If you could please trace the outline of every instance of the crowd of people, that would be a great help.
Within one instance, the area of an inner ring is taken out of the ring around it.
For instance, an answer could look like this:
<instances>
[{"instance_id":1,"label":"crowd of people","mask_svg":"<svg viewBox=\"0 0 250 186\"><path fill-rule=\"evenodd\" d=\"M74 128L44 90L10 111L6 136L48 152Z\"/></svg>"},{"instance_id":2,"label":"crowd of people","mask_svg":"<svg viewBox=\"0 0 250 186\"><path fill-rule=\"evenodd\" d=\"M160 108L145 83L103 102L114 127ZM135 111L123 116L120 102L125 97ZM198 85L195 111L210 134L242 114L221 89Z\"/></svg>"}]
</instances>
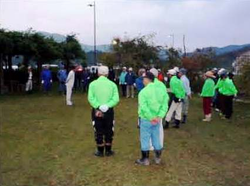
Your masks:
<instances>
[{"instance_id":1,"label":"crowd of people","mask_svg":"<svg viewBox=\"0 0 250 186\"><path fill-rule=\"evenodd\" d=\"M136 161L136 164L143 165L150 165L149 157L150 151L154 150L155 156L154 160L156 164L160 164L162 151L164 142L164 129L168 129L173 122L173 128L179 129L182 124L187 123L189 106L189 102L192 97L192 91L186 69L177 67L168 70L165 77L160 69L153 68L149 69L140 68L137 75L130 66L130 68L123 67L119 76L116 76L114 70L104 66L99 66L91 76L89 71L82 72L82 78L81 82L88 91L88 100L92 108L91 114L93 126L95 130L95 139L97 147L96 156L100 157L113 155L112 146L114 130L114 108L119 102L119 88L122 97L129 98L135 98L135 92L138 92L138 126L140 133L141 153L142 157ZM212 107L219 112L223 119L231 119L233 112L233 99L238 93L233 81L233 75L223 68L219 70L215 68L203 75L205 81L201 90L201 95L203 102L204 122L210 122L212 118ZM68 75L62 64L58 72L57 76L59 83L59 91L66 93L66 103L69 107L73 105L72 98L72 91L75 85L77 73L79 70L79 66L71 66ZM48 66L45 66L41 75L43 90L47 93L51 88L52 80L52 76ZM32 91L32 69L28 67L26 91Z\"/></svg>"}]
</instances>

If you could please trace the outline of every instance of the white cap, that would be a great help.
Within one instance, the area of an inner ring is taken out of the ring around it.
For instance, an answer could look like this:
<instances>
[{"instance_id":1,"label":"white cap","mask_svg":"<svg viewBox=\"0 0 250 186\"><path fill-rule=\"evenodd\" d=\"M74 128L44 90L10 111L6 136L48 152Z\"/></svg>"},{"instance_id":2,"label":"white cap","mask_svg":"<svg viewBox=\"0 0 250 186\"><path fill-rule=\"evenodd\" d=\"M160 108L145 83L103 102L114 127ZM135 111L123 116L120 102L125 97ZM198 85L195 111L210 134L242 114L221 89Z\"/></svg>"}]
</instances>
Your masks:
<instances>
[{"instance_id":1,"label":"white cap","mask_svg":"<svg viewBox=\"0 0 250 186\"><path fill-rule=\"evenodd\" d=\"M151 68L150 71L155 77L158 77L158 70L154 68Z\"/></svg>"},{"instance_id":2,"label":"white cap","mask_svg":"<svg viewBox=\"0 0 250 186\"><path fill-rule=\"evenodd\" d=\"M227 70L223 69L225 68L221 68L218 72L219 76L220 75Z\"/></svg>"},{"instance_id":3,"label":"white cap","mask_svg":"<svg viewBox=\"0 0 250 186\"><path fill-rule=\"evenodd\" d=\"M172 69L176 71L177 74L179 71L179 67L175 67Z\"/></svg>"},{"instance_id":4,"label":"white cap","mask_svg":"<svg viewBox=\"0 0 250 186\"><path fill-rule=\"evenodd\" d=\"M124 67L122 68L126 70L127 68L128 67Z\"/></svg>"},{"instance_id":5,"label":"white cap","mask_svg":"<svg viewBox=\"0 0 250 186\"><path fill-rule=\"evenodd\" d=\"M101 75L108 75L109 71L108 67L106 66L99 66L98 69L98 74Z\"/></svg>"},{"instance_id":6,"label":"white cap","mask_svg":"<svg viewBox=\"0 0 250 186\"><path fill-rule=\"evenodd\" d=\"M133 71L133 68L131 67L130 66L129 71Z\"/></svg>"},{"instance_id":7,"label":"white cap","mask_svg":"<svg viewBox=\"0 0 250 186\"><path fill-rule=\"evenodd\" d=\"M175 74L177 73L175 69L172 69L168 70L167 74L173 75L177 75Z\"/></svg>"}]
</instances>

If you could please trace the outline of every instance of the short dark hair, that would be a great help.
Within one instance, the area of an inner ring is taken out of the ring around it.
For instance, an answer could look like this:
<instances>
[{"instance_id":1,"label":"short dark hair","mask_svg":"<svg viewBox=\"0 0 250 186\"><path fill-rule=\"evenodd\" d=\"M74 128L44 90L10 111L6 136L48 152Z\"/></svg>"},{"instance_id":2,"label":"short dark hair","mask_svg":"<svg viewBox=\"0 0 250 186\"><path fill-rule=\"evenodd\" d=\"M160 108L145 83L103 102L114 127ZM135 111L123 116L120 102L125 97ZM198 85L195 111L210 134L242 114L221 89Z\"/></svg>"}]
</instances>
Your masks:
<instances>
[{"instance_id":1,"label":"short dark hair","mask_svg":"<svg viewBox=\"0 0 250 186\"><path fill-rule=\"evenodd\" d=\"M143 78L147 78L151 80L153 82L155 78L155 76L150 72L146 72L143 77Z\"/></svg>"}]
</instances>

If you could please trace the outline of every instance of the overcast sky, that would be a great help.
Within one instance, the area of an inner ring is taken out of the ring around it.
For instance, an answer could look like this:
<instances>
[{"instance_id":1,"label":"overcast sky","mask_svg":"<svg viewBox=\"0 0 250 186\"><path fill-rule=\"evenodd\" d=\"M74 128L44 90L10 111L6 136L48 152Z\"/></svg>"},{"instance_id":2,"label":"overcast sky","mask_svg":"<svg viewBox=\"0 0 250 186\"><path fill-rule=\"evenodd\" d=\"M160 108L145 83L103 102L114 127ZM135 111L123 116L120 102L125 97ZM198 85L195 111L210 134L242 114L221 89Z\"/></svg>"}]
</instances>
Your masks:
<instances>
[{"instance_id":1,"label":"overcast sky","mask_svg":"<svg viewBox=\"0 0 250 186\"><path fill-rule=\"evenodd\" d=\"M243 44L250 43L250 0L96 0L97 22L97 44L110 44L113 37L132 37L145 34L155 33L156 35L154 40L156 45L167 45L172 46L172 39L169 35L174 33L175 39L175 47L182 47L182 38L184 33L186 36L186 44L189 52L198 47L217 46L224 46L232 44ZM77 33L80 41L86 44L93 44L93 9L86 6L93 1L83 0L0 0L0 26L12 30L26 30L31 27L37 31L44 31L62 34Z\"/></svg>"}]
</instances>

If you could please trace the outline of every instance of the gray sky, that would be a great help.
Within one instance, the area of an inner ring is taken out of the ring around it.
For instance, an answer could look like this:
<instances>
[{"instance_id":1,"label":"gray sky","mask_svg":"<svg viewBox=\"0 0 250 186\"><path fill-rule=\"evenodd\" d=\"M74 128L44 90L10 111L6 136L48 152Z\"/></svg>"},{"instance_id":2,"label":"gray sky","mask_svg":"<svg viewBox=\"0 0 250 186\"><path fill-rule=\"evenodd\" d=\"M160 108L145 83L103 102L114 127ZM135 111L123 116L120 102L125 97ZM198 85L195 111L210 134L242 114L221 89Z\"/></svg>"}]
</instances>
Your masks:
<instances>
[{"instance_id":1,"label":"gray sky","mask_svg":"<svg viewBox=\"0 0 250 186\"><path fill-rule=\"evenodd\" d=\"M184 33L186 36L186 44L189 52L198 47L217 46L224 46L232 44L243 44L250 43L250 0L96 0L97 16L97 44L110 44L113 37L132 37L144 34L156 33L154 41L156 45L172 45L172 38L167 36L171 34L175 34L175 47L182 47L182 38ZM86 6L93 1L83 0L0 0L0 19L1 27L7 28L11 30L26 30L31 27L37 31L44 31L62 34L77 33L79 40L83 43L92 45L93 41L93 9Z\"/></svg>"}]
</instances>

